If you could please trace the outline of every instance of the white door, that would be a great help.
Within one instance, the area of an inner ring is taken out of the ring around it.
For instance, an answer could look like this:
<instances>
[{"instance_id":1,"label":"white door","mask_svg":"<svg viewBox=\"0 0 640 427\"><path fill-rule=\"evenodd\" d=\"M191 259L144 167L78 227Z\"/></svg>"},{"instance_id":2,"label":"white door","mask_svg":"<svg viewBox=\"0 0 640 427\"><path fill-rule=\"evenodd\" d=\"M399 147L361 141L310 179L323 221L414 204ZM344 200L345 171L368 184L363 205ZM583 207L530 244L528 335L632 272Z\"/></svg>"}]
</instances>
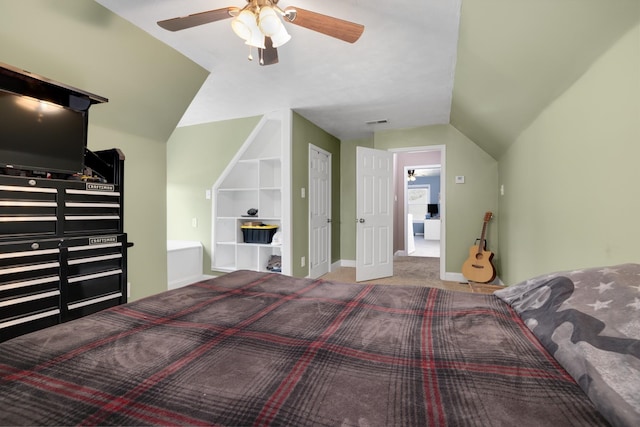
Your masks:
<instances>
[{"instance_id":1,"label":"white door","mask_svg":"<svg viewBox=\"0 0 640 427\"><path fill-rule=\"evenodd\" d=\"M309 149L309 209L310 221L309 254L309 277L317 278L329 271L331 255L331 154L310 144Z\"/></svg>"},{"instance_id":2,"label":"white door","mask_svg":"<svg viewBox=\"0 0 640 427\"><path fill-rule=\"evenodd\" d=\"M356 167L357 185L357 204L356 275L356 281L364 281L393 275L393 153L385 151L361 147L357 147L357 163Z\"/></svg>"}]
</instances>

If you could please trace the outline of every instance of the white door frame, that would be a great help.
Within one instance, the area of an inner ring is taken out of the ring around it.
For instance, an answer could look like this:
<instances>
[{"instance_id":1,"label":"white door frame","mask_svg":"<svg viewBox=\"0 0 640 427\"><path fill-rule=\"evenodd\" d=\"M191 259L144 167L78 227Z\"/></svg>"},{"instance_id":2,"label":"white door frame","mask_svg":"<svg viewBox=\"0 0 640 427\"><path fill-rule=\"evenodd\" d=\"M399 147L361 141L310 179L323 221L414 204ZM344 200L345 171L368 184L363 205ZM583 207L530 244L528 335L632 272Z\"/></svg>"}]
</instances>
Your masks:
<instances>
[{"instance_id":1,"label":"white door frame","mask_svg":"<svg viewBox=\"0 0 640 427\"><path fill-rule=\"evenodd\" d=\"M396 153L409 152L440 151L440 166L441 170L440 181L440 212L439 212L441 221L440 258L440 279L445 281L446 271L446 145L433 145L429 146L423 146L389 149L389 151ZM405 254L407 249L407 236L408 230L405 226L404 236L405 244L404 243ZM404 194L405 205L406 203L406 183L405 186Z\"/></svg>"},{"instance_id":2,"label":"white door frame","mask_svg":"<svg viewBox=\"0 0 640 427\"><path fill-rule=\"evenodd\" d=\"M309 165L308 190L309 236L309 270L308 277L317 278L326 273L331 272L331 237L332 231L331 214L332 204L331 206L332 166L332 154L310 143L309 146ZM312 185L312 171L313 151L326 155L328 159L328 182L326 196L327 215L326 222L327 226L326 247L327 252L323 255L327 258L326 267L322 266L313 266L313 262L316 258L313 252L318 246L314 240L315 235L312 225L313 216L312 207L312 199L321 195L315 194L315 186Z\"/></svg>"}]
</instances>

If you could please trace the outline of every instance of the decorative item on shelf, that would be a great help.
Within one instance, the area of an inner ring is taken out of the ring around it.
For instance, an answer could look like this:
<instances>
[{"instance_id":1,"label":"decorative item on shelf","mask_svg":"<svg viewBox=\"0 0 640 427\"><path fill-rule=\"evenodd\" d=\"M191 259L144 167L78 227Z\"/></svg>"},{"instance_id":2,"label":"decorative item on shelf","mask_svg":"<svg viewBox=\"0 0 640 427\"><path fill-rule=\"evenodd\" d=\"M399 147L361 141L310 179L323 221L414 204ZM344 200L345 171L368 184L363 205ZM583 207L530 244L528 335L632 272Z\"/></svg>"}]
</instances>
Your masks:
<instances>
[{"instance_id":1,"label":"decorative item on shelf","mask_svg":"<svg viewBox=\"0 0 640 427\"><path fill-rule=\"evenodd\" d=\"M258 212L258 209L252 208L251 208L247 211L247 215L242 215L245 216L257 216Z\"/></svg>"},{"instance_id":2,"label":"decorative item on shelf","mask_svg":"<svg viewBox=\"0 0 640 427\"><path fill-rule=\"evenodd\" d=\"M265 225L260 221L247 221L242 223L243 226L260 226Z\"/></svg>"},{"instance_id":3,"label":"decorative item on shelf","mask_svg":"<svg viewBox=\"0 0 640 427\"><path fill-rule=\"evenodd\" d=\"M281 256L279 255L271 255L267 264L266 269L273 272L281 272Z\"/></svg>"},{"instance_id":4,"label":"decorative item on shelf","mask_svg":"<svg viewBox=\"0 0 640 427\"><path fill-rule=\"evenodd\" d=\"M278 228L278 225L273 225L263 224L254 226L244 225L244 223L241 227L243 234L244 243L268 244L272 243L272 239Z\"/></svg>"},{"instance_id":5,"label":"decorative item on shelf","mask_svg":"<svg viewBox=\"0 0 640 427\"><path fill-rule=\"evenodd\" d=\"M271 245L277 246L281 246L282 244L282 233L281 231L277 231L273 236L272 238Z\"/></svg>"}]
</instances>

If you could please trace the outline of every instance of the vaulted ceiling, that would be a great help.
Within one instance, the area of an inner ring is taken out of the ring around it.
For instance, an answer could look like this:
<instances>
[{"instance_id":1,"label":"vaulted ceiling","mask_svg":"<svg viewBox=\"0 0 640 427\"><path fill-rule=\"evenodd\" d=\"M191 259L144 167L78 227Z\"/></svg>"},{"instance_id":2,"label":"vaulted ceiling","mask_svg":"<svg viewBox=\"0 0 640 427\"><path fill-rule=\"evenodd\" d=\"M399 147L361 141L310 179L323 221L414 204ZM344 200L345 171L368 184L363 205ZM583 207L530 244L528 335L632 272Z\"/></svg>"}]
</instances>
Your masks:
<instances>
[{"instance_id":1,"label":"vaulted ceiling","mask_svg":"<svg viewBox=\"0 0 640 427\"><path fill-rule=\"evenodd\" d=\"M497 159L537 115L560 95L610 46L639 20L639 2L635 0L435 0L425 1L393 0L281 0L280 7L295 6L365 25L364 35L353 45L298 26L286 24L293 40L278 49L280 63L265 67L246 60L249 50L230 28L230 19L176 32L162 30L156 21L229 6L243 6L246 0L95 0L187 56L211 73L179 124L189 125L255 115L281 108L290 108L342 140L366 138L376 130L409 128L434 124L450 123ZM367 124L381 119L388 123Z\"/></svg>"}]
</instances>

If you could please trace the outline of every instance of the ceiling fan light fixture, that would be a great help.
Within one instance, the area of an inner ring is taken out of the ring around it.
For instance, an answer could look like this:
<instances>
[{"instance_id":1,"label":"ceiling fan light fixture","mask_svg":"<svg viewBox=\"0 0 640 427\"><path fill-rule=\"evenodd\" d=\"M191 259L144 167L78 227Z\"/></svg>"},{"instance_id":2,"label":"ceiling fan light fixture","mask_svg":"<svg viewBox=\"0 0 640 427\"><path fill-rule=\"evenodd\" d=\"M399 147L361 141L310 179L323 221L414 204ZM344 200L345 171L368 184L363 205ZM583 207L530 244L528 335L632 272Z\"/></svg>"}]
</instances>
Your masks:
<instances>
[{"instance_id":1,"label":"ceiling fan light fixture","mask_svg":"<svg viewBox=\"0 0 640 427\"><path fill-rule=\"evenodd\" d=\"M288 42L291 38L291 37L288 33L284 25L282 25L280 31L273 35L271 37L273 47L276 48L281 46Z\"/></svg>"},{"instance_id":2,"label":"ceiling fan light fixture","mask_svg":"<svg viewBox=\"0 0 640 427\"><path fill-rule=\"evenodd\" d=\"M266 38L258 26L256 15L248 9L244 9L233 19L231 23L233 31L242 39L245 40L245 44L250 46L265 49L264 39Z\"/></svg>"},{"instance_id":3,"label":"ceiling fan light fixture","mask_svg":"<svg viewBox=\"0 0 640 427\"><path fill-rule=\"evenodd\" d=\"M242 8L231 6L158 21L157 24L162 28L169 31L178 31L221 20L231 18L231 27L235 34L244 41L246 45L260 49L261 65L272 65L278 62L277 48L285 44L292 38L285 26L285 21L326 35L346 42L355 43L364 31L364 26L337 18L310 11L289 6L283 9L278 6L279 0L246 0L246 5Z\"/></svg>"},{"instance_id":4,"label":"ceiling fan light fixture","mask_svg":"<svg viewBox=\"0 0 640 427\"><path fill-rule=\"evenodd\" d=\"M260 29L265 35L270 37L279 32L283 28L283 24L275 9L269 6L265 6L260 9L258 23Z\"/></svg>"},{"instance_id":5,"label":"ceiling fan light fixture","mask_svg":"<svg viewBox=\"0 0 640 427\"><path fill-rule=\"evenodd\" d=\"M286 30L280 16L280 13L273 7L269 6L265 6L260 9L258 25L264 35L271 38L273 43L273 47L276 48L283 45L291 39L291 37Z\"/></svg>"},{"instance_id":6,"label":"ceiling fan light fixture","mask_svg":"<svg viewBox=\"0 0 640 427\"><path fill-rule=\"evenodd\" d=\"M265 36L258 30L252 32L250 38L244 43L250 46L262 49L265 49Z\"/></svg>"},{"instance_id":7,"label":"ceiling fan light fixture","mask_svg":"<svg viewBox=\"0 0 640 427\"><path fill-rule=\"evenodd\" d=\"M250 39L253 27L257 27L255 15L251 11L244 9L232 20L231 25L234 32L237 36L246 41Z\"/></svg>"}]
</instances>

